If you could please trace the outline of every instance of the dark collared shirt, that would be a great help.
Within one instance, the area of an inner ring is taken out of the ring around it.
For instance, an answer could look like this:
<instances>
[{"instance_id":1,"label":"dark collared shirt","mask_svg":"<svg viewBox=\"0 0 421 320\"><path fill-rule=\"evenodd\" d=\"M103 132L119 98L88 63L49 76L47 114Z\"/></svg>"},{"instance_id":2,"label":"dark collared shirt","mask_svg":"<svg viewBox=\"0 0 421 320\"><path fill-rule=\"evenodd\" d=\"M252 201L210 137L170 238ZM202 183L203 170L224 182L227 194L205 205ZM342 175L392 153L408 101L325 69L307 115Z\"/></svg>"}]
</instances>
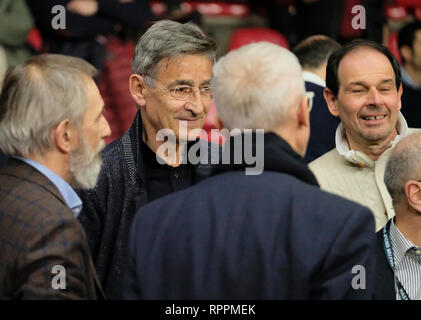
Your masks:
<instances>
[{"instance_id":1,"label":"dark collared shirt","mask_svg":"<svg viewBox=\"0 0 421 320\"><path fill-rule=\"evenodd\" d=\"M162 165L157 161L155 152L153 152L142 140L141 145L141 150L145 168L146 188L147 192L148 202L152 201L173 192L182 190L194 184L194 173L193 171L194 167L188 163L179 165L178 167L172 167L166 164Z\"/></svg>"}]
</instances>

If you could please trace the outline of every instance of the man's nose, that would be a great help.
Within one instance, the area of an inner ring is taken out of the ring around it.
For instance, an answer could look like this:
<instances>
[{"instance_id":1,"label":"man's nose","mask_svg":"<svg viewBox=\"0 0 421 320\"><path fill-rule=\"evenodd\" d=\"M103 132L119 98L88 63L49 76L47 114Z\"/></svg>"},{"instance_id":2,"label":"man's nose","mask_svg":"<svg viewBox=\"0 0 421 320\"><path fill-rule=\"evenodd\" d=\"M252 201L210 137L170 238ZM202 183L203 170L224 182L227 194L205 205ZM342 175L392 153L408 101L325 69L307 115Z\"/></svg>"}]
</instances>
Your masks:
<instances>
[{"instance_id":1,"label":"man's nose","mask_svg":"<svg viewBox=\"0 0 421 320\"><path fill-rule=\"evenodd\" d=\"M376 88L373 88L369 90L368 95L368 103L371 105L377 105L375 106L381 105L383 104L383 100L382 97L379 92Z\"/></svg>"},{"instance_id":2,"label":"man's nose","mask_svg":"<svg viewBox=\"0 0 421 320\"><path fill-rule=\"evenodd\" d=\"M196 115L203 114L205 111L205 107L206 99L204 99L201 95L200 90L195 90L192 94L190 98L187 102L186 105L186 109L190 110L191 111Z\"/></svg>"},{"instance_id":3,"label":"man's nose","mask_svg":"<svg viewBox=\"0 0 421 320\"><path fill-rule=\"evenodd\" d=\"M109 137L111 134L111 129L107 120L103 115L102 117L103 123L102 127L103 127L102 133L103 131L103 138Z\"/></svg>"}]
</instances>

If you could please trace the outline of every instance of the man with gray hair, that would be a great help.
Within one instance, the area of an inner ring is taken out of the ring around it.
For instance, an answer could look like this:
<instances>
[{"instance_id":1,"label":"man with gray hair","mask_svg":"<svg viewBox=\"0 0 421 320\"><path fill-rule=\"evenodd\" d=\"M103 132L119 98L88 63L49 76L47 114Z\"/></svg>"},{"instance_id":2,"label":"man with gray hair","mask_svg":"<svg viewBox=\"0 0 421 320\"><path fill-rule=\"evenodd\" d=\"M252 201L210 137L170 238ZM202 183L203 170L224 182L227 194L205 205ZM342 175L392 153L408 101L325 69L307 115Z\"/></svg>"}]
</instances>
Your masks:
<instances>
[{"instance_id":1,"label":"man with gray hair","mask_svg":"<svg viewBox=\"0 0 421 320\"><path fill-rule=\"evenodd\" d=\"M100 175L98 184L94 190L79 192L85 207L79 219L85 229L99 277L108 296L115 299L121 298L123 277L127 263L128 237L130 227L136 210L151 201L170 193L184 189L206 177L210 172L209 157L213 153L200 154L203 161L197 164L191 163L186 155L196 142L197 134L194 129L202 129L211 99L210 82L212 66L215 60L216 43L202 32L199 27L191 23L182 24L177 22L162 20L151 26L138 41L132 61L132 74L129 80L131 94L139 109L131 127L121 138L107 147L104 152L104 165ZM204 144L206 151L211 146L203 140L197 144Z\"/></svg>"},{"instance_id":2,"label":"man with gray hair","mask_svg":"<svg viewBox=\"0 0 421 320\"><path fill-rule=\"evenodd\" d=\"M252 43L231 52L217 62L213 69L212 88L219 116L226 128L240 132L229 140L229 154L236 155L240 150L251 149L264 161L264 172L256 175L246 175L250 163L245 154L243 161L221 166L218 174L186 190L164 197L141 208L134 221L130 235L129 267L125 284L125 297L129 299L357 299L370 297L374 289L374 220L369 210L355 203L320 190L316 179L303 160L309 135L309 105L298 59L289 51L269 42Z\"/></svg>"},{"instance_id":3,"label":"man with gray hair","mask_svg":"<svg viewBox=\"0 0 421 320\"><path fill-rule=\"evenodd\" d=\"M395 217L389 220L385 227L377 233L377 267L375 299L406 300L421 300L421 133L416 133L407 136L397 143L388 160L385 171L384 182L392 198L395 213Z\"/></svg>"},{"instance_id":4,"label":"man with gray hair","mask_svg":"<svg viewBox=\"0 0 421 320\"><path fill-rule=\"evenodd\" d=\"M94 299L103 296L90 255L85 233L76 218L83 204L73 188L94 188L101 166L100 152L105 145L104 139L110 135L110 129L103 115L104 104L93 78L97 70L82 59L58 55L45 54L31 58L25 64L10 68L6 75L0 97L0 147L10 158L0 173L0 299Z\"/></svg>"}]
</instances>

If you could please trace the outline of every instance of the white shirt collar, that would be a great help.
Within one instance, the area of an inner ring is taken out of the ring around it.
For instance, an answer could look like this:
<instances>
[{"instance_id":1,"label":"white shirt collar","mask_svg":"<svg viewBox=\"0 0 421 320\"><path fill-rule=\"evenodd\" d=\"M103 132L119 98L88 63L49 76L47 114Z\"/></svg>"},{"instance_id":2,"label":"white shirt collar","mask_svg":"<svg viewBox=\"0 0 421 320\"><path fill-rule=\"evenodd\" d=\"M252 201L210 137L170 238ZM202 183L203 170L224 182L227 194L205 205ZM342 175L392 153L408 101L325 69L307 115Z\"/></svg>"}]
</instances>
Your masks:
<instances>
[{"instance_id":1,"label":"white shirt collar","mask_svg":"<svg viewBox=\"0 0 421 320\"><path fill-rule=\"evenodd\" d=\"M303 71L302 73L304 81L313 83L320 86L325 87L326 87L326 84L324 80L317 75L311 72L307 71Z\"/></svg>"},{"instance_id":2,"label":"white shirt collar","mask_svg":"<svg viewBox=\"0 0 421 320\"><path fill-rule=\"evenodd\" d=\"M350 149L348 143L345 133L344 127L342 121L338 126L335 134L335 138L336 148L341 155L350 162L354 163L361 164L361 163L370 167L375 163L366 155L364 153L353 150ZM408 126L406 121L400 111L398 114L397 126L398 134L395 138L391 143L391 145L396 143L408 134Z\"/></svg>"},{"instance_id":3,"label":"white shirt collar","mask_svg":"<svg viewBox=\"0 0 421 320\"><path fill-rule=\"evenodd\" d=\"M19 160L23 161L34 168L40 172L55 185L65 201L67 205L72 211L76 218L78 216L82 208L82 202L78 195L68 183L61 177L50 169L46 167L38 162L33 160L16 156L15 158L19 159Z\"/></svg>"}]
</instances>

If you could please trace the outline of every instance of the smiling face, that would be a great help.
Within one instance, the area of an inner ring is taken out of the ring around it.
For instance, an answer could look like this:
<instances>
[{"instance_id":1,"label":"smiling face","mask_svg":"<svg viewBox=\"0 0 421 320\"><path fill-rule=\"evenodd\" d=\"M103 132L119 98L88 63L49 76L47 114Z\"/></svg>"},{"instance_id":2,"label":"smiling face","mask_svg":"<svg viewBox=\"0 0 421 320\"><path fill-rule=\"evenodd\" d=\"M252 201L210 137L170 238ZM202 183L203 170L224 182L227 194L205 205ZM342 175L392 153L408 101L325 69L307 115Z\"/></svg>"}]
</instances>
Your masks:
<instances>
[{"instance_id":1,"label":"smiling face","mask_svg":"<svg viewBox=\"0 0 421 320\"><path fill-rule=\"evenodd\" d=\"M197 90L205 88L209 86L211 75L212 65L211 61L208 57L199 55L188 55L180 57L167 58L160 61L157 66L157 72L151 76L155 81L155 86L151 87L146 83L142 90L142 95L144 99L144 106L141 105L142 119L149 139L155 139L157 132L162 129L169 129L173 131L178 139L185 140L189 137L191 140L196 138L188 135L194 129L199 129L203 126L210 104L210 99L203 98ZM190 97L186 99L174 97L172 93L175 88L182 89L185 87L192 87L196 92ZM184 133L178 134L181 126Z\"/></svg>"},{"instance_id":2,"label":"smiling face","mask_svg":"<svg viewBox=\"0 0 421 320\"><path fill-rule=\"evenodd\" d=\"M360 145L364 147L375 144L380 144L391 141L396 135L396 125L401 103L402 88L397 89L395 83L395 75L392 66L387 57L374 49L366 48L359 48L345 55L341 61L338 70L339 90L336 98L332 93L325 94L329 107L330 112L335 116L339 116L345 128L346 134L351 148L358 150Z\"/></svg>"}]
</instances>

